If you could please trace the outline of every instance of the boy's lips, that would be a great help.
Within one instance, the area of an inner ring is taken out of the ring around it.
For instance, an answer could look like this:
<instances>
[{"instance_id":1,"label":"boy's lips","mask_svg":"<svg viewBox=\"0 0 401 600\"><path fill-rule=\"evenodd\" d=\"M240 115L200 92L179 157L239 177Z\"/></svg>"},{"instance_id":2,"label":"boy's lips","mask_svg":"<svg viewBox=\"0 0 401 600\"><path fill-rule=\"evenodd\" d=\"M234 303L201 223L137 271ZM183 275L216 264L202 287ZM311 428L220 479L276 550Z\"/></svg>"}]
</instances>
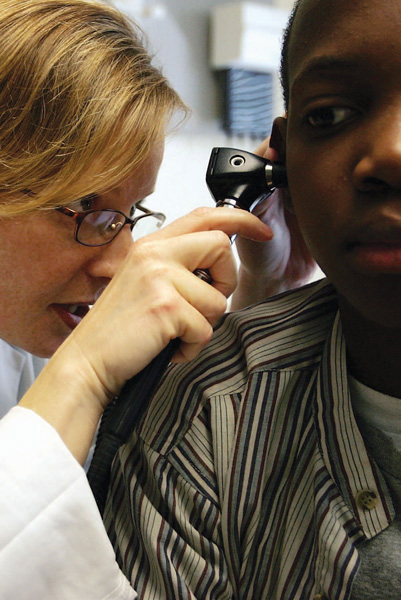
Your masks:
<instances>
[{"instance_id":1,"label":"boy's lips","mask_svg":"<svg viewBox=\"0 0 401 600\"><path fill-rule=\"evenodd\" d=\"M81 321L86 315L89 311L92 303L81 303L77 304L53 304L52 308L61 319L70 329L74 329Z\"/></svg>"},{"instance_id":2,"label":"boy's lips","mask_svg":"<svg viewBox=\"0 0 401 600\"><path fill-rule=\"evenodd\" d=\"M397 227L384 226L376 228L368 228L363 231L351 242L347 244L347 248L350 254L352 264L356 271L368 274L401 274L401 228Z\"/></svg>"}]
</instances>

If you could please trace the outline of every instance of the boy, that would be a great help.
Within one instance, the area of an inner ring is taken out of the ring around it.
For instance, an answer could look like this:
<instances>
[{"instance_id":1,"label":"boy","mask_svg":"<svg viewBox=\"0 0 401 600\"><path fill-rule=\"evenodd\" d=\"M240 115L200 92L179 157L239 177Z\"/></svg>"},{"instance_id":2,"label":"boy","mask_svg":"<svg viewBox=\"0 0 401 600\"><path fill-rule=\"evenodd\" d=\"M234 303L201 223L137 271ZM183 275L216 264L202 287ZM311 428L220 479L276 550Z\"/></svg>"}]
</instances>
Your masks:
<instances>
[{"instance_id":1,"label":"boy","mask_svg":"<svg viewBox=\"0 0 401 600\"><path fill-rule=\"evenodd\" d=\"M288 118L275 121L272 143L287 166L289 186L286 201L296 215L307 244L328 278L223 318L211 343L194 363L170 371L142 423L116 461L106 520L121 564L142 598L290 600L399 598L401 586L400 560L401 446L401 146L401 0L300 0L296 6L283 45L282 76Z\"/></svg>"}]
</instances>

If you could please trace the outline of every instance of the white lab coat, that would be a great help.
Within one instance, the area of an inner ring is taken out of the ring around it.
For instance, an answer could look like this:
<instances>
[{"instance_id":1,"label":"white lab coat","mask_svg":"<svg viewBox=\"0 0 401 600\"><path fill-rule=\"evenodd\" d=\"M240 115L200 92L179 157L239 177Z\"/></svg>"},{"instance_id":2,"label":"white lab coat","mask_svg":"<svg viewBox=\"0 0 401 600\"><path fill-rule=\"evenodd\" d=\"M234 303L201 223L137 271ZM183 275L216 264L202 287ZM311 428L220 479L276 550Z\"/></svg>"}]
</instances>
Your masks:
<instances>
[{"instance_id":1,"label":"white lab coat","mask_svg":"<svg viewBox=\"0 0 401 600\"><path fill-rule=\"evenodd\" d=\"M85 472L66 447L56 431L44 420L32 411L15 405L44 365L42 361L0 340L0 442L0 600L131 600L137 597L115 561L114 553L87 481Z\"/></svg>"}]
</instances>

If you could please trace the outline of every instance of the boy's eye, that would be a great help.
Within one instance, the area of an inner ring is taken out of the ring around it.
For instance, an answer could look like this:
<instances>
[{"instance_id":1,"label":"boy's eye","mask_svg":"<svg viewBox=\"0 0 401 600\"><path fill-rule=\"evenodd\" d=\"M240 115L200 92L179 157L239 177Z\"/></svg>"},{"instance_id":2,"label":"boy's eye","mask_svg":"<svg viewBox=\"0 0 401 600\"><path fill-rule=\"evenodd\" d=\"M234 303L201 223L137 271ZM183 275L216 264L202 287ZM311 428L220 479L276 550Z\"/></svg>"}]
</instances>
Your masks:
<instances>
[{"instance_id":1,"label":"boy's eye","mask_svg":"<svg viewBox=\"0 0 401 600\"><path fill-rule=\"evenodd\" d=\"M315 128L330 128L341 124L352 118L355 114L355 110L347 107L320 107L309 112L305 119L308 124Z\"/></svg>"}]
</instances>

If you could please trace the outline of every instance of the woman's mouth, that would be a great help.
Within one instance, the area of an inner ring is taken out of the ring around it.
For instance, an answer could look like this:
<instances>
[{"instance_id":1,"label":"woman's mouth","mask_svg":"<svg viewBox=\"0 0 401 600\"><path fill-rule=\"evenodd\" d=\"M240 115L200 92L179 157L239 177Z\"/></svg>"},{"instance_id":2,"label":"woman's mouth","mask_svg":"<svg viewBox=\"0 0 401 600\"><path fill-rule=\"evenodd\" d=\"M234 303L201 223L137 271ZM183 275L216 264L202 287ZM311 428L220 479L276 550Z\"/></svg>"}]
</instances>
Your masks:
<instances>
[{"instance_id":1,"label":"woman's mouth","mask_svg":"<svg viewBox=\"0 0 401 600\"><path fill-rule=\"evenodd\" d=\"M72 330L77 326L90 310L90 304L86 303L84 304L56 304L52 305L53 309L65 324Z\"/></svg>"}]
</instances>

